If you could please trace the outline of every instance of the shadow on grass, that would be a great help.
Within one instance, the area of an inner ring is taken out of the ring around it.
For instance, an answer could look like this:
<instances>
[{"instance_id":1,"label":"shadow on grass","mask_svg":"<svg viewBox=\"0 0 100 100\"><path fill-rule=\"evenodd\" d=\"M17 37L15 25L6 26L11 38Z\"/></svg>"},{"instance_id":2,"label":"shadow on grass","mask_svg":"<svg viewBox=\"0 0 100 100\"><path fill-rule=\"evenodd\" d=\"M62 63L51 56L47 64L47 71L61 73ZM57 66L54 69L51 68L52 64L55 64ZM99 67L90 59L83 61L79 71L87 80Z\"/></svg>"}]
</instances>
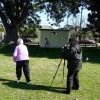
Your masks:
<instances>
[{"instance_id":1,"label":"shadow on grass","mask_svg":"<svg viewBox=\"0 0 100 100\"><path fill-rule=\"evenodd\" d=\"M0 54L4 54L6 56L12 56L12 54L14 50L14 46L10 44L9 45L5 45L4 44L0 45Z\"/></svg>"},{"instance_id":2,"label":"shadow on grass","mask_svg":"<svg viewBox=\"0 0 100 100\"><path fill-rule=\"evenodd\" d=\"M41 58L44 57L51 59L60 59L62 54L62 49L60 48L40 48L39 46L31 45L27 45L29 52L30 55L28 56L36 58L35 57ZM90 47L86 47L88 48L83 48L83 62L86 62L86 57L90 58L89 59L88 63L89 62L94 63L100 63L100 48ZM12 56L14 49L14 48L13 44L9 44L11 45L0 45L0 54L3 54L7 56Z\"/></svg>"},{"instance_id":3,"label":"shadow on grass","mask_svg":"<svg viewBox=\"0 0 100 100\"><path fill-rule=\"evenodd\" d=\"M0 81L4 82L2 84L12 88L16 88L20 89L31 90L35 91L36 90L40 90L52 92L61 93L65 94L65 90L66 88L57 87L53 87L42 85L30 84L32 85L27 84L24 82L16 83L16 81L4 79L1 78Z\"/></svg>"},{"instance_id":4,"label":"shadow on grass","mask_svg":"<svg viewBox=\"0 0 100 100\"><path fill-rule=\"evenodd\" d=\"M32 57L36 57L40 58L45 57L52 59L59 58L61 58L62 50L63 49L57 48L42 48L38 46L32 45L27 45L29 53L29 56ZM0 54L3 54L7 56L12 56L13 52L14 52L14 48L13 44L9 44L11 45L0 45Z\"/></svg>"},{"instance_id":5,"label":"shadow on grass","mask_svg":"<svg viewBox=\"0 0 100 100\"><path fill-rule=\"evenodd\" d=\"M91 47L89 48L88 46L87 48L83 48L83 62L88 62L95 63L100 63L100 48ZM89 60L87 61L86 60L87 56Z\"/></svg>"}]
</instances>

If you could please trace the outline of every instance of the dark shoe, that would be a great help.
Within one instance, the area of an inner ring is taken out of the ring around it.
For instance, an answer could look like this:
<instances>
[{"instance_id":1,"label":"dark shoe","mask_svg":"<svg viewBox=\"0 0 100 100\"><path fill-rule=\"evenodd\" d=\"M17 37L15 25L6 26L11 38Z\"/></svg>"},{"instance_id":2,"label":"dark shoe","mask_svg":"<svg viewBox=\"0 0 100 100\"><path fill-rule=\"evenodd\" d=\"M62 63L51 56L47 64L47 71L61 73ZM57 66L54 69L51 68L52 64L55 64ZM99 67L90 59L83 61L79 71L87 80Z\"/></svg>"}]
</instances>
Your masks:
<instances>
[{"instance_id":1,"label":"dark shoe","mask_svg":"<svg viewBox=\"0 0 100 100\"><path fill-rule=\"evenodd\" d=\"M66 91L66 94L70 94L70 91Z\"/></svg>"},{"instance_id":2,"label":"dark shoe","mask_svg":"<svg viewBox=\"0 0 100 100\"><path fill-rule=\"evenodd\" d=\"M69 92L67 89L62 92L65 94L70 94L70 90Z\"/></svg>"},{"instance_id":3,"label":"dark shoe","mask_svg":"<svg viewBox=\"0 0 100 100\"><path fill-rule=\"evenodd\" d=\"M72 87L73 90L79 90L79 88Z\"/></svg>"},{"instance_id":4,"label":"dark shoe","mask_svg":"<svg viewBox=\"0 0 100 100\"><path fill-rule=\"evenodd\" d=\"M68 90L66 90L66 94L70 94L70 91Z\"/></svg>"}]
</instances>

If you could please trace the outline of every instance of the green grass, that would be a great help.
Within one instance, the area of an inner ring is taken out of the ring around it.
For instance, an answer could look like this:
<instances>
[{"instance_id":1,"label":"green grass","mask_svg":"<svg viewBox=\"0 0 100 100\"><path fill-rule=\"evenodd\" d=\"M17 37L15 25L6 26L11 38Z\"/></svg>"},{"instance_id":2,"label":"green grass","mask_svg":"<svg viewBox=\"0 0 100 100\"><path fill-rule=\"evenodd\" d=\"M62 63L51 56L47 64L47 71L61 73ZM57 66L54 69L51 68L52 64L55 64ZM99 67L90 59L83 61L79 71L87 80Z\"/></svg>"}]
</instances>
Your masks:
<instances>
[{"instance_id":1,"label":"green grass","mask_svg":"<svg viewBox=\"0 0 100 100\"><path fill-rule=\"evenodd\" d=\"M76 98L79 100L100 100L100 49L98 48L87 48L83 49L83 67L81 71L80 72L80 87L81 87L79 91L71 91L73 92L69 95L63 93L63 91L66 87L66 79L67 71L65 67L65 72L64 81L63 78L63 61L54 80L53 84L51 88L49 87L52 81L54 75L56 71L61 58L61 49L46 49L33 46L28 46L29 51L30 55L30 65L31 75L32 85L28 85L25 83L25 79L23 74L21 80L21 81L18 85L16 82L15 68L15 64L12 59L13 47L12 45L1 45L0 48L0 100L73 100ZM89 56L89 61L87 62L85 61L85 57Z\"/></svg>"}]
</instances>

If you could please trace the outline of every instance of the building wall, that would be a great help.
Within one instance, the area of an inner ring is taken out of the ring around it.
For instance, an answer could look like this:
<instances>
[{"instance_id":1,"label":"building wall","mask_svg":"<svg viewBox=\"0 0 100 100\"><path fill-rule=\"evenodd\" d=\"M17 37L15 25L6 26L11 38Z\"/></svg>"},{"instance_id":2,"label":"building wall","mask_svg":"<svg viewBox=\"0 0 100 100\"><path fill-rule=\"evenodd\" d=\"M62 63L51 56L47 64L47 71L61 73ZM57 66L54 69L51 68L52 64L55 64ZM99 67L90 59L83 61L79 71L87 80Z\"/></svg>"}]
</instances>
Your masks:
<instances>
[{"instance_id":1,"label":"building wall","mask_svg":"<svg viewBox=\"0 0 100 100\"><path fill-rule=\"evenodd\" d=\"M69 33L69 31L67 30L59 30L45 29L43 30L42 28L40 31L41 36L40 34L40 43L39 43L41 47L45 47L45 42L46 44L45 38L47 38L49 43L48 46L50 48L58 48L62 47L66 44L68 43ZM55 35L54 33L55 31Z\"/></svg>"}]
</instances>

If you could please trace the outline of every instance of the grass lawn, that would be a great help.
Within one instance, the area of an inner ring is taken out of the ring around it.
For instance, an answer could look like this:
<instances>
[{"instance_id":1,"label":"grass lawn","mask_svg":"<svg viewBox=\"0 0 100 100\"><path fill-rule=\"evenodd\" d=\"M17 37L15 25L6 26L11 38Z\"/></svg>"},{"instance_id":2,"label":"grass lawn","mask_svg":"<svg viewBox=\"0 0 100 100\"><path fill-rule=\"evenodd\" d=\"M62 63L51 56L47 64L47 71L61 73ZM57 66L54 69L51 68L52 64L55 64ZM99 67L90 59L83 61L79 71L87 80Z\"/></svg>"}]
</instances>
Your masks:
<instances>
[{"instance_id":1,"label":"grass lawn","mask_svg":"<svg viewBox=\"0 0 100 100\"><path fill-rule=\"evenodd\" d=\"M64 91L66 87L66 77L67 73L66 66L64 72L65 72L64 76L64 80L63 77L63 62L62 62L60 67L55 78L51 88L49 87L52 81L54 75L58 67L61 57L61 49L46 49L32 46L28 46L29 51L30 55L30 65L31 75L32 85L28 85L25 83L25 79L23 74L21 80L21 81L18 85L16 82L15 68L15 64L12 59L13 48L12 45L5 45L7 46L1 45L0 48L0 100L75 100L76 97L77 99L78 100L100 100L100 48L84 48L83 51L83 67L81 71L80 72L80 90L78 91L71 91L73 92L69 95L63 93L63 89ZM85 59L88 55L90 61L86 62Z\"/></svg>"}]
</instances>

